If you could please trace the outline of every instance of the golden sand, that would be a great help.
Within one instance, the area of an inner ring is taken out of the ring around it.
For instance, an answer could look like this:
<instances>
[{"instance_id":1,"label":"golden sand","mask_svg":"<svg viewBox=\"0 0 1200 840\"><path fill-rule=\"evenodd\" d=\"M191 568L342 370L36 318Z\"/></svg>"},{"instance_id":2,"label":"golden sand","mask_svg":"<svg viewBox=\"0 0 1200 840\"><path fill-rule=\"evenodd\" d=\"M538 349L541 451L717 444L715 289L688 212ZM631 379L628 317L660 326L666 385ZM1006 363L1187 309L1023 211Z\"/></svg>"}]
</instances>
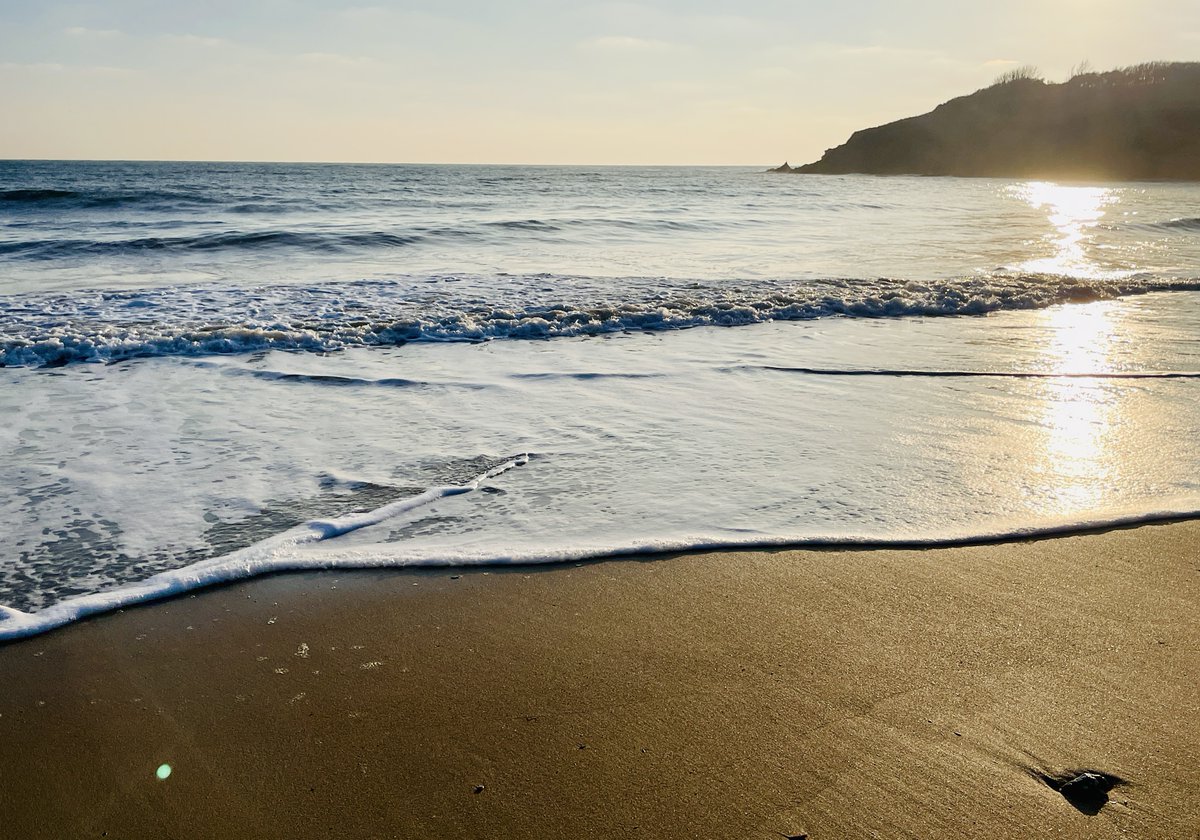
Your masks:
<instances>
[{"instance_id":1,"label":"golden sand","mask_svg":"<svg viewBox=\"0 0 1200 840\"><path fill-rule=\"evenodd\" d=\"M1200 837L1200 523L1190 522L1027 542L942 549L709 553L549 568L476 571L319 573L270 577L97 618L0 649L0 836L16 838L580 838L981 837ZM1040 777L1085 770L1123 778L1093 815L1077 808Z\"/></svg>"}]
</instances>

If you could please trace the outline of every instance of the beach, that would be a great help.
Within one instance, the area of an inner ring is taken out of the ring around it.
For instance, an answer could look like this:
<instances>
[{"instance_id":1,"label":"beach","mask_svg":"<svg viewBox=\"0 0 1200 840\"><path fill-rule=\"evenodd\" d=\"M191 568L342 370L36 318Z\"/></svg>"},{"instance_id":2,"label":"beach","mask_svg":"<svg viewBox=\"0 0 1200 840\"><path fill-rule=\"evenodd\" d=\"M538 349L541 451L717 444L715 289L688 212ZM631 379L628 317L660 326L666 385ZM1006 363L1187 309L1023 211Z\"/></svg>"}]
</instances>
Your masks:
<instances>
[{"instance_id":1,"label":"beach","mask_svg":"<svg viewBox=\"0 0 1200 840\"><path fill-rule=\"evenodd\" d=\"M259 578L102 616L0 647L1 826L10 837L709 837L1119 837L1200 837L1200 631L1200 523L1193 521L1027 541L918 550L776 550L706 553L542 567L315 572ZM1079 810L1039 777L1087 770L1122 779L1094 816Z\"/></svg>"},{"instance_id":2,"label":"beach","mask_svg":"<svg viewBox=\"0 0 1200 840\"><path fill-rule=\"evenodd\" d=\"M13 93L0 139L0 840L308 840L1035 838L1200 838L1200 60L1200 4L1151 3L1013 13L1004 7L737 4L271 4L215 16L196 4L15 4L0 13L0 89Z\"/></svg>"}]
</instances>

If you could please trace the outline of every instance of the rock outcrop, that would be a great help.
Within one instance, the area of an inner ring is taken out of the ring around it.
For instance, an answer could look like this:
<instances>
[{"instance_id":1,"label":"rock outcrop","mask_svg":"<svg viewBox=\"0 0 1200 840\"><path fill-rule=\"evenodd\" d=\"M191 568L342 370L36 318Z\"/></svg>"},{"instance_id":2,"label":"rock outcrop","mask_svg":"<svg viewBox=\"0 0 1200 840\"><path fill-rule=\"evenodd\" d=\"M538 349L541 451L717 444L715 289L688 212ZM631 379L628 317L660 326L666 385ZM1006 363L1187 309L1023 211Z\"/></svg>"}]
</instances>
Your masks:
<instances>
[{"instance_id":1,"label":"rock outcrop","mask_svg":"<svg viewBox=\"0 0 1200 840\"><path fill-rule=\"evenodd\" d=\"M902 174L1069 179L1133 180L1150 179L1200 180L1200 66L1200 62L1147 64L1101 73L1082 73L1059 85L1032 78L1011 79L945 103L926 114L855 132L845 144L827 151L819 161L798 167L785 166L772 171L824 174Z\"/></svg>"}]
</instances>

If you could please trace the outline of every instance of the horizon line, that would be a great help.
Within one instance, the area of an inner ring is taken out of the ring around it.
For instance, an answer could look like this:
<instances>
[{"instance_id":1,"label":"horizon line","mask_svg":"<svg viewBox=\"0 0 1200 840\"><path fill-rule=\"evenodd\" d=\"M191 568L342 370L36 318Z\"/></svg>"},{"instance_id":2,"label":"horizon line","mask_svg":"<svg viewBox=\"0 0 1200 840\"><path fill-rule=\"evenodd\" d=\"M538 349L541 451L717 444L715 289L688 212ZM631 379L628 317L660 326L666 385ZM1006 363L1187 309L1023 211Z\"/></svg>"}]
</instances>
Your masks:
<instances>
[{"instance_id":1,"label":"horizon line","mask_svg":"<svg viewBox=\"0 0 1200 840\"><path fill-rule=\"evenodd\" d=\"M339 165L386 166L513 166L536 167L572 167L679 168L723 168L769 166L779 164L747 163L707 163L701 164L679 163L598 163L582 162L562 163L512 162L402 161L316 160L274 160L268 159L204 158L68 158L8 157L0 156L0 163L36 162L41 163L200 163L255 164Z\"/></svg>"}]
</instances>

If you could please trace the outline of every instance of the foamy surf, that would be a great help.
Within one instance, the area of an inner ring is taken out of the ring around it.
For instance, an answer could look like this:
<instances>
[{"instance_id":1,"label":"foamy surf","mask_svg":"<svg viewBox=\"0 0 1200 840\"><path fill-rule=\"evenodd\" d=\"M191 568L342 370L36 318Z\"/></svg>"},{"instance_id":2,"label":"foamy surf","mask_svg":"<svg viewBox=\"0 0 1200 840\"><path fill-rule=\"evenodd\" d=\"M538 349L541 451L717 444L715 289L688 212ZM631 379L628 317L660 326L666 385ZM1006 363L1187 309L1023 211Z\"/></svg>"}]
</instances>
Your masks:
<instances>
[{"instance_id":1,"label":"foamy surf","mask_svg":"<svg viewBox=\"0 0 1200 840\"><path fill-rule=\"evenodd\" d=\"M568 548L499 552L467 552L439 555L415 555L385 544L345 551L323 543L344 533L384 521L436 498L469 492L476 487L453 487L429 491L429 497L401 506L343 520L309 523L297 532L281 535L230 555L157 575L142 582L63 601L32 614L0 605L0 643L44 633L95 615L178 596L193 591L276 573L304 571L506 566L519 565L537 566L628 557L664 556L686 552L727 550L872 548L877 549L935 548L1033 539L1200 518L1200 509L1166 510L1039 526L1017 526L1003 530L949 535L913 536L890 540L837 536L727 538L710 535ZM525 462L514 458L501 472ZM306 554L304 547L323 547Z\"/></svg>"},{"instance_id":2,"label":"foamy surf","mask_svg":"<svg viewBox=\"0 0 1200 840\"><path fill-rule=\"evenodd\" d=\"M342 567L338 561L305 561L295 551L300 547L334 539L357 530L379 524L412 511L434 501L475 491L484 483L528 462L528 455L520 455L492 468L461 485L432 488L416 496L400 500L368 512L312 521L233 553L153 576L141 582L60 602L37 612L29 613L0 605L0 642L44 632L91 615L141 603L167 598L196 589L279 571Z\"/></svg>"},{"instance_id":3,"label":"foamy surf","mask_svg":"<svg viewBox=\"0 0 1200 840\"><path fill-rule=\"evenodd\" d=\"M701 548L818 544L891 545L1011 537L1140 521L1199 510L1200 252L1195 185L1074 185L952 178L777 177L746 169L459 167L0 162L0 262L0 523L0 599L8 633L254 573L296 568L538 562ZM451 493L510 460L494 454L534 451L536 467L490 477L472 492Z\"/></svg>"},{"instance_id":4,"label":"foamy surf","mask_svg":"<svg viewBox=\"0 0 1200 840\"><path fill-rule=\"evenodd\" d=\"M77 362L113 362L149 357L232 355L274 350L328 353L355 347L398 346L414 342L482 342L500 339L538 339L600 336L635 331L672 331L709 326L732 327L836 317L871 319L979 315L1164 292L1200 291L1200 278L1143 276L1096 280L1055 275L1002 273L929 282L897 279L815 280L802 284L735 278L718 282L637 277L587 278L560 276L431 278L440 287L430 293L427 278L347 283L334 288L285 285L253 288L178 287L127 292L77 292L70 295L27 295L0 297L8 315L0 326L0 367L54 367ZM597 285L621 289L621 297L593 297Z\"/></svg>"}]
</instances>

